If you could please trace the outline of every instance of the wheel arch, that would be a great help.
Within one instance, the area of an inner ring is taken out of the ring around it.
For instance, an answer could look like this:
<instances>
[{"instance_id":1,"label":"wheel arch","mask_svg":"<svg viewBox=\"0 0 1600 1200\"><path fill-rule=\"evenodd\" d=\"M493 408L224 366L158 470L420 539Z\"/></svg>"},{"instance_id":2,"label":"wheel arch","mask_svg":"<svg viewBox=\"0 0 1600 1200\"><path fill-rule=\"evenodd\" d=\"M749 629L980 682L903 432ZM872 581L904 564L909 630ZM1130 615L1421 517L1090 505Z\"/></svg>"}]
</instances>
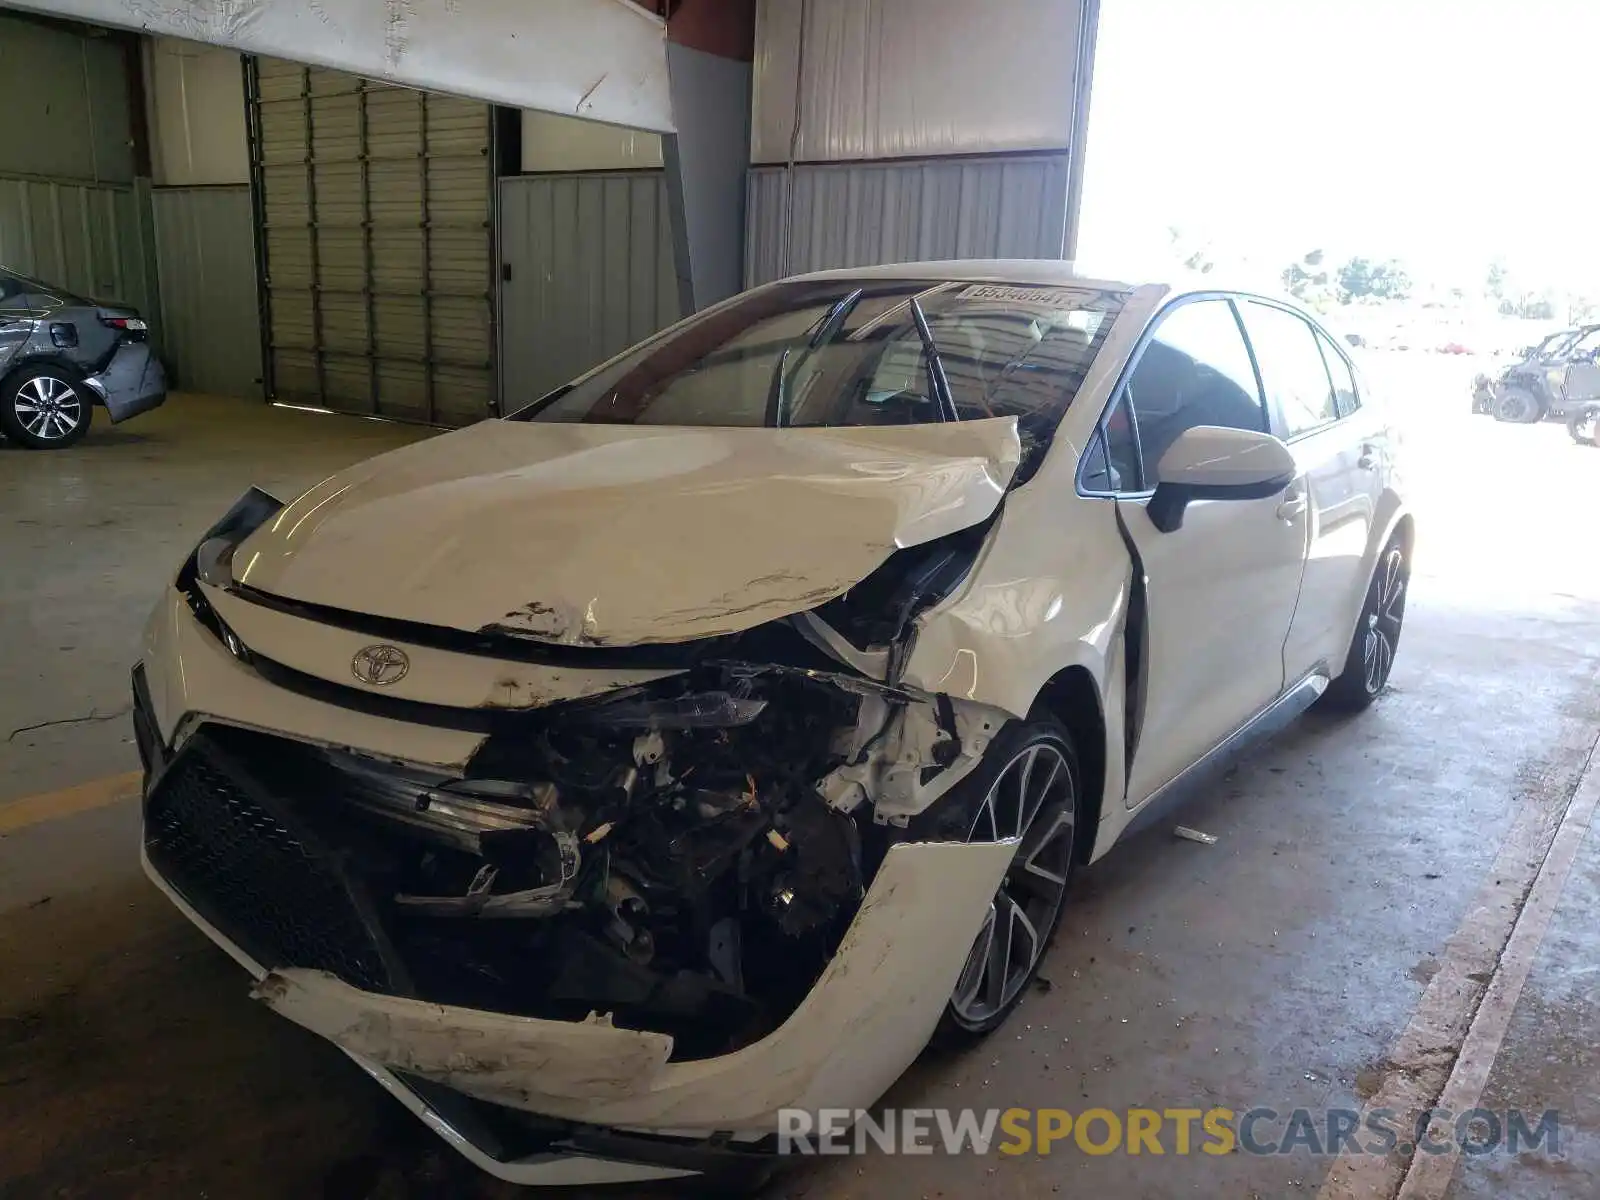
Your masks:
<instances>
[{"instance_id":1,"label":"wheel arch","mask_svg":"<svg viewBox=\"0 0 1600 1200\"><path fill-rule=\"evenodd\" d=\"M8 386L15 377L32 369L43 367L51 367L64 372L75 384L82 385L88 377L88 373L66 356L49 352L42 352L29 355L8 365L0 376L0 387ZM90 388L85 398L92 403L99 403L99 398Z\"/></svg>"},{"instance_id":2,"label":"wheel arch","mask_svg":"<svg viewBox=\"0 0 1600 1200\"><path fill-rule=\"evenodd\" d=\"M1107 729L1102 698L1094 677L1086 666L1074 664L1059 671L1048 679L1037 694L1030 716L1053 718L1068 730L1077 753L1081 775L1077 812L1078 834L1075 838L1074 857L1080 865L1088 862L1093 853L1104 806L1107 762Z\"/></svg>"},{"instance_id":3,"label":"wheel arch","mask_svg":"<svg viewBox=\"0 0 1600 1200\"><path fill-rule=\"evenodd\" d=\"M1401 513L1393 523L1389 532L1380 545L1387 545L1389 541L1396 537L1400 537L1407 564L1412 563L1415 537L1415 524L1413 515L1409 511Z\"/></svg>"}]
</instances>

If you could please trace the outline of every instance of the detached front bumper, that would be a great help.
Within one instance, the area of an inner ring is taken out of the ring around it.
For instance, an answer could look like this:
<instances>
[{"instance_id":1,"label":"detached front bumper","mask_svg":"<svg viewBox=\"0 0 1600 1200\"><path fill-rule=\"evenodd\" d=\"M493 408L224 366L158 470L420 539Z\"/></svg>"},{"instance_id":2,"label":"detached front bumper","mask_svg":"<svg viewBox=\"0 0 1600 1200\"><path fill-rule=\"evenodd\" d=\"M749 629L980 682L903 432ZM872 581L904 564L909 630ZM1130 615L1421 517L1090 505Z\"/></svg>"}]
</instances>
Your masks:
<instances>
[{"instance_id":1,"label":"detached front bumper","mask_svg":"<svg viewBox=\"0 0 1600 1200\"><path fill-rule=\"evenodd\" d=\"M117 349L111 361L104 370L85 381L105 409L114 424L159 407L167 398L167 382L163 366L147 342L124 342Z\"/></svg>"},{"instance_id":2,"label":"detached front bumper","mask_svg":"<svg viewBox=\"0 0 1600 1200\"><path fill-rule=\"evenodd\" d=\"M135 727L150 775L145 798L144 869L178 907L258 981L253 994L281 1015L330 1040L480 1168L511 1183L560 1185L662 1179L691 1174L749 1180L769 1171L781 1109L864 1108L881 1096L923 1048L943 1009L995 890L1014 857L1016 843L966 844L905 842L890 848L837 951L800 1006L774 1032L728 1055L673 1062L671 1037L613 1026L604 1013L580 1022L524 1017L415 999L385 981L382 930L370 927L359 899L346 896L314 845L239 763L208 752L208 728L239 724L284 731L276 736L357 744L389 743L388 720L351 713L281 690L216 650L179 599L158 611L135 683ZM421 727L409 727L415 749L431 749ZM428 756L440 762L456 757L442 746Z\"/></svg>"}]
</instances>

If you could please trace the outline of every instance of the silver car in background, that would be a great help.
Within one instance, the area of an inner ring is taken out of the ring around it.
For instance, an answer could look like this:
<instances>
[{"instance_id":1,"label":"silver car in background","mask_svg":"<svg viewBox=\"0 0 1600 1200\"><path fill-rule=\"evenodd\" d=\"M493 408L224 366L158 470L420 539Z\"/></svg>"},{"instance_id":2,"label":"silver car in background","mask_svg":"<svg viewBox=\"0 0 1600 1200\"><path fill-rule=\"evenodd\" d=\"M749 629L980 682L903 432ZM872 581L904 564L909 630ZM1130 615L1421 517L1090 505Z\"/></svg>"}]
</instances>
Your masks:
<instances>
[{"instance_id":1,"label":"silver car in background","mask_svg":"<svg viewBox=\"0 0 1600 1200\"><path fill-rule=\"evenodd\" d=\"M149 344L147 323L128 305L91 300L0 267L0 436L28 449L57 449L72 445L88 433L94 405L103 406L113 424L160 406L168 394L164 369Z\"/></svg>"}]
</instances>

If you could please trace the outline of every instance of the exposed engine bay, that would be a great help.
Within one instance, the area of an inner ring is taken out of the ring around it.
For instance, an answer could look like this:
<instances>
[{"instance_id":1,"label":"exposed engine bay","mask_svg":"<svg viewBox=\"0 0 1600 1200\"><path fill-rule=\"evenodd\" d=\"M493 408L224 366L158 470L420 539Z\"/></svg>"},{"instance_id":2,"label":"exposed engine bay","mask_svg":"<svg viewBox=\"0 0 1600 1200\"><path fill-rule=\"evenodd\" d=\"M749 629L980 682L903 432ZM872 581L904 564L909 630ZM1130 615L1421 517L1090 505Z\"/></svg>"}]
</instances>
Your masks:
<instances>
[{"instance_id":1,"label":"exposed engine bay","mask_svg":"<svg viewBox=\"0 0 1600 1200\"><path fill-rule=\"evenodd\" d=\"M393 990L436 1002L556 1019L582 1020L597 1012L621 1026L671 1034L675 1060L722 1054L768 1034L792 1012L828 965L895 830L877 821L856 779L902 738L905 706L883 689L800 668L723 663L661 682L530 714L524 726L489 737L462 776L429 775L360 755L225 727L207 726L229 757L305 824L300 842L330 847L390 965Z\"/></svg>"}]
</instances>

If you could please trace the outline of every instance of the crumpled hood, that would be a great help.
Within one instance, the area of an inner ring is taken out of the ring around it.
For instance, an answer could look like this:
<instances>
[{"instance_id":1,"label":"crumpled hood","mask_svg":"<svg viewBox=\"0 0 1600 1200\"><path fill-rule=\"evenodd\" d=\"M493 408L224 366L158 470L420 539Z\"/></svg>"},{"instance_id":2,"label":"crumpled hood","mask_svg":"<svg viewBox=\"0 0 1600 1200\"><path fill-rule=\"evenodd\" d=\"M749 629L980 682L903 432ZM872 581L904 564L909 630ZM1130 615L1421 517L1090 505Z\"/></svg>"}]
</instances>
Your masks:
<instances>
[{"instance_id":1,"label":"crumpled hood","mask_svg":"<svg viewBox=\"0 0 1600 1200\"><path fill-rule=\"evenodd\" d=\"M995 510L1021 458L1015 418L941 424L827 429L695 428L489 421L368 460L315 486L244 541L233 558L237 580L267 593L348 610L473 631L496 630L566 645L628 645L689 640L737 631L819 606L867 576L896 549L920 544L981 522Z\"/></svg>"}]
</instances>

